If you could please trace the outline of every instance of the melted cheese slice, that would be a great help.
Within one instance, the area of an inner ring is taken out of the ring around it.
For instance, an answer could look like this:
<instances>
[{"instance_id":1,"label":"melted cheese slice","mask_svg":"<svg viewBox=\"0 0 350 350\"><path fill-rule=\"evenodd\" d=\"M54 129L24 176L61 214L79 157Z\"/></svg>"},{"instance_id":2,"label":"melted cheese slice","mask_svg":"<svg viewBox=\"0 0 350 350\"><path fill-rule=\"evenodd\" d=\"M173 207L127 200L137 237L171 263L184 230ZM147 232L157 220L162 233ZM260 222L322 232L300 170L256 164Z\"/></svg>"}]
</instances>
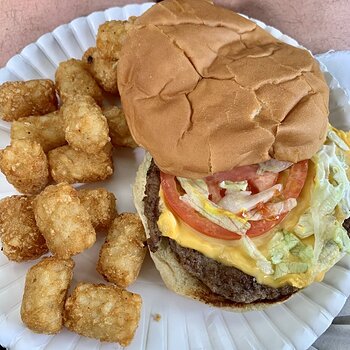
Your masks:
<instances>
[{"instance_id":1,"label":"melted cheese slice","mask_svg":"<svg viewBox=\"0 0 350 350\"><path fill-rule=\"evenodd\" d=\"M163 235L174 240L180 245L187 248L195 249L204 255L225 265L236 267L247 274L255 277L258 282L275 288L290 284L298 288L302 288L307 286L316 279L310 270L306 273L294 274L289 274L278 279L274 279L273 276L265 275L256 265L256 261L249 256L243 246L240 240L234 240L230 241L212 238L202 234L192 228L184 222L171 211L164 198L162 190L160 190L160 204L161 214L158 221L158 225ZM268 245L274 233L279 229L286 229L290 230L295 226L299 219L300 215L304 213L309 206L310 196L310 192L313 185L315 170L310 161L310 164L307 180L298 201L298 205L288 215L284 221L271 232L255 238L253 238L255 244L262 253L266 256L268 255ZM304 244L313 245L314 241L314 237L312 236L302 240ZM316 280L321 280L324 276L317 276Z\"/></svg>"}]
</instances>

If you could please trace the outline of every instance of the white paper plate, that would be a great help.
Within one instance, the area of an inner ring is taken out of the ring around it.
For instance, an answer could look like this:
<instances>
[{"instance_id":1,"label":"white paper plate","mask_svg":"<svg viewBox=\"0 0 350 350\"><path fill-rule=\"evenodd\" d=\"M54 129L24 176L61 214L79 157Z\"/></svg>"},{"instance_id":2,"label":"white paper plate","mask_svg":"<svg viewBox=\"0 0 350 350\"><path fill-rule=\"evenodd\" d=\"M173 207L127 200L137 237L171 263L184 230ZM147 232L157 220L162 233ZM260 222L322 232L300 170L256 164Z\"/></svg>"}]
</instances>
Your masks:
<instances>
[{"instance_id":1,"label":"white paper plate","mask_svg":"<svg viewBox=\"0 0 350 350\"><path fill-rule=\"evenodd\" d=\"M229 349L267 349L271 350L292 349L306 349L324 332L341 309L350 293L350 257L346 257L329 271L322 283L316 283L294 296L285 304L269 308L265 311L236 314L209 307L179 296L166 289L152 263L148 257L137 282L129 289L141 294L143 299L142 318L135 337L128 349L145 349L150 350L167 349L171 350L196 349L214 350ZM0 83L9 80L22 80L40 78L53 78L55 70L59 62L71 57L80 58L87 48L94 45L95 37L99 25L107 20L116 19L126 19L132 15L139 15L150 7L153 3L146 3L142 5L130 5L123 8L112 8L103 12L96 12L86 17L76 19L67 25L63 25L39 38L37 42L29 45L19 54L10 59L6 67L0 70ZM119 349L118 345L103 343L76 335L64 329L59 335L51 336L34 334L23 326L19 313L26 270L36 262L18 264L7 261L6 257L0 253L0 344L14 350L44 349L49 350L70 350ZM95 188L102 185L117 194L119 211L134 211L131 194L131 188L137 167L143 156L143 151L119 149L115 154L116 174L108 182L95 184ZM350 107L347 96L330 74L325 72L326 78L331 89L331 116L333 123L339 127L349 128ZM95 270L98 253L104 237L100 237L96 245L89 250L75 257L76 264L73 286L79 281L104 282ZM259 21L255 22L278 38L297 47L298 42ZM5 147L10 141L9 133L10 124L0 121L0 148ZM13 187L6 182L4 176L0 173L0 198L15 194ZM156 313L160 315L160 321L155 320Z\"/></svg>"}]
</instances>

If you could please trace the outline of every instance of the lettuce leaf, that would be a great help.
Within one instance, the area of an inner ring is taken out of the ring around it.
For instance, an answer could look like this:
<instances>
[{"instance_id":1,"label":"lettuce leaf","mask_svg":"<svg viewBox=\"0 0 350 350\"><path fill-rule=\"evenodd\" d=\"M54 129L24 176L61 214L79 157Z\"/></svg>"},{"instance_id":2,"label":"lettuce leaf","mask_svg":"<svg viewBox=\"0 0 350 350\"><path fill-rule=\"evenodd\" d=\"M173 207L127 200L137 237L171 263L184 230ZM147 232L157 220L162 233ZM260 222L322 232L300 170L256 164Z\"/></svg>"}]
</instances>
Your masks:
<instances>
[{"instance_id":1,"label":"lettuce leaf","mask_svg":"<svg viewBox=\"0 0 350 350\"><path fill-rule=\"evenodd\" d=\"M269 244L269 252L270 258L273 264L278 264L282 262L289 253L289 251L297 245L300 241L296 236L288 232L279 231L273 237Z\"/></svg>"},{"instance_id":2,"label":"lettuce leaf","mask_svg":"<svg viewBox=\"0 0 350 350\"><path fill-rule=\"evenodd\" d=\"M290 232L284 231L279 231L274 236L270 242L269 247L269 251L270 259L275 266L274 278L276 279L292 273L305 273L311 268L314 262L314 256L312 247L304 244L297 236Z\"/></svg>"},{"instance_id":3,"label":"lettuce leaf","mask_svg":"<svg viewBox=\"0 0 350 350\"><path fill-rule=\"evenodd\" d=\"M304 273L308 271L309 266L307 263L299 262L282 262L276 266L275 271L274 278L277 279L284 276L288 274L297 274Z\"/></svg>"}]
</instances>

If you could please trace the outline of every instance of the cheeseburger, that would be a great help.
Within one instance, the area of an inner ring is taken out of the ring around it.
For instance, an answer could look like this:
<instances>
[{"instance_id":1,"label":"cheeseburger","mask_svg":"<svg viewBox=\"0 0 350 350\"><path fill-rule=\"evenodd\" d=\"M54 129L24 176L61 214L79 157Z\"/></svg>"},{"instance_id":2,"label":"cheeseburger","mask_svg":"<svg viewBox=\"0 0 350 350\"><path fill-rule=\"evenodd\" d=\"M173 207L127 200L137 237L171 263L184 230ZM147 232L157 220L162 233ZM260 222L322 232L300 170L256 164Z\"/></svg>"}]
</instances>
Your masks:
<instances>
[{"instance_id":1,"label":"cheeseburger","mask_svg":"<svg viewBox=\"0 0 350 350\"><path fill-rule=\"evenodd\" d=\"M118 67L118 84L123 106L132 135L138 144L148 151L138 172L134 190L135 204L144 224L152 257L167 287L180 294L214 305L238 311L263 308L270 304L282 302L314 281L320 281L329 269L350 250L350 241L343 223L350 216L349 157L350 136L330 126L328 122L329 89L317 62L308 51L294 47L276 39L253 22L231 11L218 7L205 0L166 0L154 6L137 19L123 46Z\"/></svg>"}]
</instances>

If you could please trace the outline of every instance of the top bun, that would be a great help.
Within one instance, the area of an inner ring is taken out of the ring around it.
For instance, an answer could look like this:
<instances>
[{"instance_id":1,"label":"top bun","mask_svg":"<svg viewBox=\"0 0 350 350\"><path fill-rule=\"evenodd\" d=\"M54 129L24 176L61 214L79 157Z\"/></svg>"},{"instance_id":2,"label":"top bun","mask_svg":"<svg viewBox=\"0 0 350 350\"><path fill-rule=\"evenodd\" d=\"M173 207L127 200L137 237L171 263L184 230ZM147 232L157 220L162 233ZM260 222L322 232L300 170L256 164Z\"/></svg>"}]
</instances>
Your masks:
<instances>
[{"instance_id":1,"label":"top bun","mask_svg":"<svg viewBox=\"0 0 350 350\"><path fill-rule=\"evenodd\" d=\"M132 134L136 142L151 153L158 167L164 172L185 177L199 178L218 172L230 170L234 167L262 162L271 158L294 162L311 158L324 142L328 123L328 106L329 90L317 63L308 51L291 46L276 39L251 21L229 10L217 7L205 0L166 0L155 5L136 20L134 28L123 46L118 67L118 85L125 114Z\"/></svg>"}]
</instances>

